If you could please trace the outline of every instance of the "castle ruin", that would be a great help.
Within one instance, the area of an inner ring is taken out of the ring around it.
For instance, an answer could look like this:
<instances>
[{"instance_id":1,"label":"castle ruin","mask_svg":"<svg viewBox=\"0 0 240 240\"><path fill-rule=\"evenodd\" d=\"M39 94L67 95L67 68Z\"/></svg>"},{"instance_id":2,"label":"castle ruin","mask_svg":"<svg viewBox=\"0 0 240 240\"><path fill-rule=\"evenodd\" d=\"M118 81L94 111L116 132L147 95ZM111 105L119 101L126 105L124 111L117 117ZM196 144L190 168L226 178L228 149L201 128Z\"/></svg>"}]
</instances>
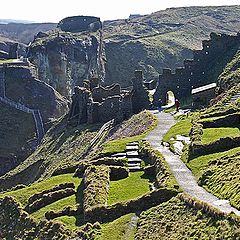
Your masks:
<instances>
[{"instance_id":1,"label":"castle ruin","mask_svg":"<svg viewBox=\"0 0 240 240\"><path fill-rule=\"evenodd\" d=\"M84 81L84 87L77 86L72 97L72 102L70 110L68 119L70 123L76 124L106 122L115 118L115 122L118 123L129 118L133 113L137 113L144 109L149 108L149 101L147 92L143 85L143 78L142 71L136 70L135 72L135 76L132 80L132 86L127 89L122 89L119 84L115 84L108 86L103 87L99 84L99 80L97 78L93 78L89 80Z\"/></svg>"},{"instance_id":2,"label":"castle ruin","mask_svg":"<svg viewBox=\"0 0 240 240\"><path fill-rule=\"evenodd\" d=\"M166 96L168 91L172 91L177 99L185 99L191 97L191 92L193 88L197 88L211 83L216 82L219 75L222 71L226 64L231 58L235 53L240 42L240 34L235 35L231 35L211 33L210 35L210 39L202 41L202 50L193 50L193 59L186 59L184 62L184 67L176 68L174 73L171 69L165 68L159 76L158 86L154 95L154 104L157 104L158 99L162 99L163 103L166 104Z\"/></svg>"}]
</instances>

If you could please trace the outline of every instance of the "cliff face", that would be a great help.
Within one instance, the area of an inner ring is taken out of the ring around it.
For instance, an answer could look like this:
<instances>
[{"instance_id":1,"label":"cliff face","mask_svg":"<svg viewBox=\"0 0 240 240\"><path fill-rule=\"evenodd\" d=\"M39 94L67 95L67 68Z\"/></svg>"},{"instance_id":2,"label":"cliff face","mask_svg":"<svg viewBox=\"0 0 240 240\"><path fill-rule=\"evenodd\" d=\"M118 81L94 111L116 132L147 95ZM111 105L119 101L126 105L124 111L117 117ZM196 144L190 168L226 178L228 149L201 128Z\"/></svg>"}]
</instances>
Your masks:
<instances>
[{"instance_id":1,"label":"cliff face","mask_svg":"<svg viewBox=\"0 0 240 240\"><path fill-rule=\"evenodd\" d=\"M72 95L73 90L75 86L83 86L83 80L96 76L103 78L105 73L103 64L101 60L102 53L101 49L100 39L97 33L93 35L81 33L75 33L75 34L63 32L58 32L56 33L46 34L36 37L29 49L29 58L37 67L37 72L40 79L41 80L47 83L64 96L68 98Z\"/></svg>"},{"instance_id":2,"label":"cliff face","mask_svg":"<svg viewBox=\"0 0 240 240\"><path fill-rule=\"evenodd\" d=\"M51 87L45 83L38 80L35 74L34 68L26 63L20 62L0 66L0 137L0 175L4 174L24 161L35 149L42 139L45 132L51 125L51 121L65 114L68 110L68 101Z\"/></svg>"}]
</instances>

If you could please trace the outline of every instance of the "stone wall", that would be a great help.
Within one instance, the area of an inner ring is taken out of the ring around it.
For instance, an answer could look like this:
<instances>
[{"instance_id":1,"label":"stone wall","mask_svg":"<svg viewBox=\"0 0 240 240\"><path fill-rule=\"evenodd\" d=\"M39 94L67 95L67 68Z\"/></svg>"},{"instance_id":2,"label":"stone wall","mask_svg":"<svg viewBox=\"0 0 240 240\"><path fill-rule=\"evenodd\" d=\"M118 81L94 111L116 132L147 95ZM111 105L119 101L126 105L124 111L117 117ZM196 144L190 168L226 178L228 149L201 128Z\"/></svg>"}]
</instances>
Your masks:
<instances>
[{"instance_id":1,"label":"stone wall","mask_svg":"<svg viewBox=\"0 0 240 240\"><path fill-rule=\"evenodd\" d=\"M184 67L175 69L175 72L170 69L163 69L162 73L159 77L158 85L156 91L154 95L154 103L157 103L158 99L162 99L163 103L166 104L166 95L167 91L172 91L177 99L182 99L191 97L191 89L199 87L213 82L217 82L217 77L221 72L223 68L229 61L234 54L239 43L240 39L240 35L232 36L224 34L220 34L210 33L210 40L204 40L202 43L202 50L193 50L193 59L188 59L184 61Z\"/></svg>"},{"instance_id":2,"label":"stone wall","mask_svg":"<svg viewBox=\"0 0 240 240\"><path fill-rule=\"evenodd\" d=\"M135 70L135 76L133 79L132 77L133 94L132 99L133 113L138 113L141 111L145 109L149 109L150 103L147 90L144 85L143 80L143 72L140 70Z\"/></svg>"},{"instance_id":3,"label":"stone wall","mask_svg":"<svg viewBox=\"0 0 240 240\"><path fill-rule=\"evenodd\" d=\"M116 84L108 87L103 87L99 85L91 90L91 86L96 84L91 84L92 79L87 81L85 81L85 88L75 87L75 92L72 97L72 101L71 108L69 114L69 122L73 124L92 123L102 122L103 123L107 122L113 119L118 123L125 119L129 118L132 114L132 91L122 91L120 85ZM93 81L96 83L96 79L94 77Z\"/></svg>"}]
</instances>

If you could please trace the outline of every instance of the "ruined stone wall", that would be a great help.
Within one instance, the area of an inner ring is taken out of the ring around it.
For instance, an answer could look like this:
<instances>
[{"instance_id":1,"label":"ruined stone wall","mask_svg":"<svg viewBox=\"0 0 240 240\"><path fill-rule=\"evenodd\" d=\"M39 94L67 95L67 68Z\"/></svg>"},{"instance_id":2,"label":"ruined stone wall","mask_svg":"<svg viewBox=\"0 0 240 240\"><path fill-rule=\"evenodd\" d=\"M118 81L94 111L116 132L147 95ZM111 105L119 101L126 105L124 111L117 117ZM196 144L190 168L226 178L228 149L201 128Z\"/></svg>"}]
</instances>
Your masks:
<instances>
[{"instance_id":1,"label":"ruined stone wall","mask_svg":"<svg viewBox=\"0 0 240 240\"><path fill-rule=\"evenodd\" d=\"M120 96L121 88L119 84L115 84L113 85L108 87L104 87L100 86L93 88L92 93L93 100L96 102L102 102L104 98L105 99L111 96L117 95Z\"/></svg>"},{"instance_id":2,"label":"ruined stone wall","mask_svg":"<svg viewBox=\"0 0 240 240\"><path fill-rule=\"evenodd\" d=\"M133 91L132 96L132 105L133 113L138 113L143 110L145 109L149 109L150 103L147 90L144 85L143 82L143 74L141 70L136 70L135 72L135 76L132 80Z\"/></svg>"},{"instance_id":3,"label":"ruined stone wall","mask_svg":"<svg viewBox=\"0 0 240 240\"><path fill-rule=\"evenodd\" d=\"M158 85L154 97L155 105L159 98L162 99L163 103L166 103L166 92L170 90L174 93L177 98L182 99L191 96L191 89L199 87L217 81L217 77L221 72L223 68L232 57L236 51L235 45L236 46L240 43L240 35L230 36L225 34L221 34L210 33L210 40L204 40L202 43L202 50L193 50L193 59L189 59L184 61L184 68L178 68L173 71L170 69L163 69L162 73L159 77Z\"/></svg>"}]
</instances>

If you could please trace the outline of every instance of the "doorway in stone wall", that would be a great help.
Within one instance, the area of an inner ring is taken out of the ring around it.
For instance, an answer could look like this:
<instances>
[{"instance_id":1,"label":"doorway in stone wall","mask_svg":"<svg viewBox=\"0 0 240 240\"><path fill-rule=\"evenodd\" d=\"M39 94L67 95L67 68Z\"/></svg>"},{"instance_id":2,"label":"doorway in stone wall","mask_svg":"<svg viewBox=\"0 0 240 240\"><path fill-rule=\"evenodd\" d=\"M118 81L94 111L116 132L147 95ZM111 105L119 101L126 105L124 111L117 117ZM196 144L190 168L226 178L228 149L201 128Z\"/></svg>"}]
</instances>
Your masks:
<instances>
[{"instance_id":1,"label":"doorway in stone wall","mask_svg":"<svg viewBox=\"0 0 240 240\"><path fill-rule=\"evenodd\" d=\"M173 92L174 91L169 90L168 92L167 90L166 97L166 105L169 106L174 106L175 102L175 96Z\"/></svg>"}]
</instances>

